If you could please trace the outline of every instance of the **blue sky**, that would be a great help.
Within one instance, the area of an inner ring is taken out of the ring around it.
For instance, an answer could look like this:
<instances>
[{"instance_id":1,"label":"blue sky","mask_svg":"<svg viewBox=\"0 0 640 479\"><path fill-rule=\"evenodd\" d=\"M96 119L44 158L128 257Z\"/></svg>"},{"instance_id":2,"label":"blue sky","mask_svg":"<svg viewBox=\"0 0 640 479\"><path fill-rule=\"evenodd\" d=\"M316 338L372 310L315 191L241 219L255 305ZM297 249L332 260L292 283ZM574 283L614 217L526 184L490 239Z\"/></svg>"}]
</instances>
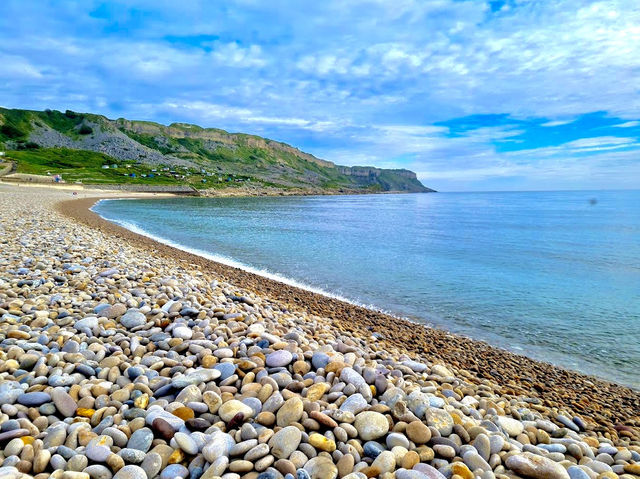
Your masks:
<instances>
[{"instance_id":1,"label":"blue sky","mask_svg":"<svg viewBox=\"0 0 640 479\"><path fill-rule=\"evenodd\" d=\"M186 121L206 126L258 134L289 143L338 164L412 168L426 185L442 190L593 189L640 187L640 5L637 1L525 0L492 1L434 0L328 0L320 2L237 0L233 1L161 0L118 1L2 0L0 4L0 106L20 108L89 111L111 116L163 122Z\"/></svg>"}]
</instances>

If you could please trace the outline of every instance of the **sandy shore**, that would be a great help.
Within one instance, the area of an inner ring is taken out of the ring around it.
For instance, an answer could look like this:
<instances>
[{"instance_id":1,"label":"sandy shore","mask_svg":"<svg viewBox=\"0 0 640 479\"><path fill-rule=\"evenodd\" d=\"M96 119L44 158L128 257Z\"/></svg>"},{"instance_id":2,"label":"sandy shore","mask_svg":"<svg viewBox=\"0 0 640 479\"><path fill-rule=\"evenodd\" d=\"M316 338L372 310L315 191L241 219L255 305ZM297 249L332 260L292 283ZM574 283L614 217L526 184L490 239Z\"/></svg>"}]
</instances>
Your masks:
<instances>
[{"instance_id":1,"label":"sandy shore","mask_svg":"<svg viewBox=\"0 0 640 479\"><path fill-rule=\"evenodd\" d=\"M288 285L207 259L158 242L105 220L90 210L98 198L62 201L56 206L60 212L91 227L142 246L157 254L187 262L211 272L227 281L311 314L330 318L333 325L341 331L348 331L366 339L376 332L384 338L380 341L387 349L421 356L428 361L439 362L469 371L468 379L480 384L484 378L495 381L500 385L502 394L508 397L523 395L539 398L542 404L555 408L569 408L573 411L593 420L598 430L615 436L620 426L626 425L634 429L637 438L640 425L640 393L629 388L561 368L498 348L481 341L474 340L437 329L416 325L411 322Z\"/></svg>"},{"instance_id":2,"label":"sandy shore","mask_svg":"<svg viewBox=\"0 0 640 479\"><path fill-rule=\"evenodd\" d=\"M88 209L100 198L121 196L116 193L81 192L74 198L68 190L0 186L0 478L109 479L365 479L372 476L381 479L595 479L640 477L640 395L632 390L515 355L479 342L428 328L260 277L150 240L101 219Z\"/></svg>"}]
</instances>

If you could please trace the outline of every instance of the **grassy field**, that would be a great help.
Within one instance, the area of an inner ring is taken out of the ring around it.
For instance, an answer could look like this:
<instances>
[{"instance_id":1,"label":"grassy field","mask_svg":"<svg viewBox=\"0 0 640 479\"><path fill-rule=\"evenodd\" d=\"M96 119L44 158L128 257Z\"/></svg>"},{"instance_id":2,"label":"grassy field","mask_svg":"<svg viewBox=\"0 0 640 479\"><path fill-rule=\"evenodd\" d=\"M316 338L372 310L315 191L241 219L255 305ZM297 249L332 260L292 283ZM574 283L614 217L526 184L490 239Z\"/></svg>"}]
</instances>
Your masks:
<instances>
[{"instance_id":1,"label":"grassy field","mask_svg":"<svg viewBox=\"0 0 640 479\"><path fill-rule=\"evenodd\" d=\"M17 173L40 175L61 175L64 181L70 183L78 181L89 184L126 184L169 185L190 185L198 188L232 186L237 183L219 182L217 177L213 178L204 176L193 171L178 171L183 174L188 177L184 179L172 177L166 172L159 171L153 172L151 166L118 161L107 155L89 151L60 148L44 148L38 149L7 151L6 158L16 161ZM102 165L114 165L118 165L117 169L104 169ZM206 178L207 182L203 184L202 180Z\"/></svg>"}]
</instances>

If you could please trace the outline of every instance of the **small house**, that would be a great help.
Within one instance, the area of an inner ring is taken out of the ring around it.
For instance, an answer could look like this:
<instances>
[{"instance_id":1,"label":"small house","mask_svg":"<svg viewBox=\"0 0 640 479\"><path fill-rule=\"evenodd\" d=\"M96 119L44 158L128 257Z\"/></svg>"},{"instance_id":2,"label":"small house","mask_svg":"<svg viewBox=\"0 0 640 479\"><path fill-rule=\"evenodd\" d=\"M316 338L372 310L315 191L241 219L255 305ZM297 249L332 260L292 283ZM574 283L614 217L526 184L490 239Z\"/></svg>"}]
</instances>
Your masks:
<instances>
[{"instance_id":1,"label":"small house","mask_svg":"<svg viewBox=\"0 0 640 479\"><path fill-rule=\"evenodd\" d=\"M100 168L105 169L109 169L109 165L102 165L102 167Z\"/></svg>"}]
</instances>

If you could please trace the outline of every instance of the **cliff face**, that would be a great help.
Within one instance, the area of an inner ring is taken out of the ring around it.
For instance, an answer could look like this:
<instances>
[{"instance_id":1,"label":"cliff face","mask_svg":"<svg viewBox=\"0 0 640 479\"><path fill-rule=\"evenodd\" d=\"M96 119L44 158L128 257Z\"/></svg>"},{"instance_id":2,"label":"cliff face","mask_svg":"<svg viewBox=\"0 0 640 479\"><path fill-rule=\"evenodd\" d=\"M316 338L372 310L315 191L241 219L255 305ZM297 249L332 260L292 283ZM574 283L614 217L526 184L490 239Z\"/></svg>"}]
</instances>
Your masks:
<instances>
[{"instance_id":1,"label":"cliff face","mask_svg":"<svg viewBox=\"0 0 640 479\"><path fill-rule=\"evenodd\" d=\"M391 172L396 176L417 180L417 175L412 171L404 169L390 169L386 170L373 167L367 167L355 166L351 167L343 166L335 166L342 174L349 176L365 177L369 176L378 177L384 172Z\"/></svg>"},{"instance_id":2,"label":"cliff face","mask_svg":"<svg viewBox=\"0 0 640 479\"><path fill-rule=\"evenodd\" d=\"M434 191L421 184L414 172L402 169L385 169L363 166L341 166L314 156L287 144L253 135L227 132L223 130L175 122L170 125L124 119L111 120L103 116L76 112L9 110L0 108L0 143L5 143L8 149L31 148L65 148L103 153L119 161L132 161L148 165L180 166L210 171L218 175L234 175L269 186L281 188L308 188L332 190L395 191L425 192Z\"/></svg>"}]
</instances>

